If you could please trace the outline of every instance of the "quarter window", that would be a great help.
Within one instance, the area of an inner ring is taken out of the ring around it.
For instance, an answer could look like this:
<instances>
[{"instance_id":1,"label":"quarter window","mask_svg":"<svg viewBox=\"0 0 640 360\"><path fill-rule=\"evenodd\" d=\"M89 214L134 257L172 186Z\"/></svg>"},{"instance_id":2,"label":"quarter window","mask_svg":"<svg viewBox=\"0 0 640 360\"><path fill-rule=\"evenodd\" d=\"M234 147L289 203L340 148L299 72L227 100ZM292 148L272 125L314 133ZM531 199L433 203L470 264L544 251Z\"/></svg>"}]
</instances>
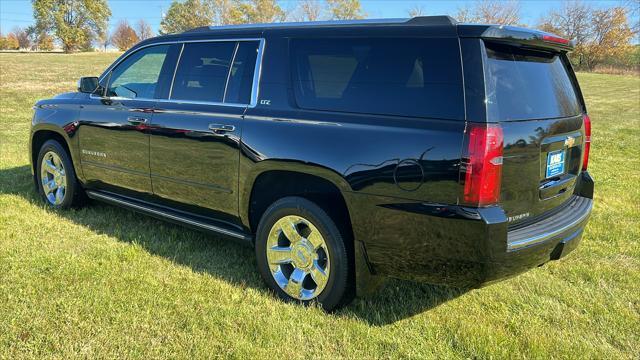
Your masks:
<instances>
[{"instance_id":1,"label":"quarter window","mask_svg":"<svg viewBox=\"0 0 640 360\"><path fill-rule=\"evenodd\" d=\"M229 76L229 80L224 99L224 103L233 103L246 104L250 103L253 83L254 73L258 50L258 42L253 41L251 42L239 42L238 48L234 58L234 62Z\"/></svg>"},{"instance_id":2,"label":"quarter window","mask_svg":"<svg viewBox=\"0 0 640 360\"><path fill-rule=\"evenodd\" d=\"M107 95L133 99L138 98L145 98L150 99L154 97L160 75L169 47L168 45L159 45L142 49L129 56L117 66L110 75L109 86L107 90Z\"/></svg>"},{"instance_id":3,"label":"quarter window","mask_svg":"<svg viewBox=\"0 0 640 360\"><path fill-rule=\"evenodd\" d=\"M294 91L297 104L300 108L376 114L451 119L464 119L464 106L459 46L456 39L418 38L335 38L331 39L297 39L292 41Z\"/></svg>"}]
</instances>

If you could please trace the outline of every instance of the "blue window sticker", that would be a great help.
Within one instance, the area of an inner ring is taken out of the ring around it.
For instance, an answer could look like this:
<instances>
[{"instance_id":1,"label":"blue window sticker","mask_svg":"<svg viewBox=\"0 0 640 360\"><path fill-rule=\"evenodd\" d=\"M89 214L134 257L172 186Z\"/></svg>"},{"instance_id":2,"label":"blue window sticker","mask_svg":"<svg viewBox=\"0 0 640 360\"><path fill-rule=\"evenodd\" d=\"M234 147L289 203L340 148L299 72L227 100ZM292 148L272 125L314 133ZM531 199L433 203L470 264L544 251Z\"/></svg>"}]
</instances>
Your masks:
<instances>
[{"instance_id":1,"label":"blue window sticker","mask_svg":"<svg viewBox=\"0 0 640 360\"><path fill-rule=\"evenodd\" d=\"M555 151L548 153L547 161L546 174L546 178L553 177L564 173L565 161L565 149L561 150Z\"/></svg>"}]
</instances>

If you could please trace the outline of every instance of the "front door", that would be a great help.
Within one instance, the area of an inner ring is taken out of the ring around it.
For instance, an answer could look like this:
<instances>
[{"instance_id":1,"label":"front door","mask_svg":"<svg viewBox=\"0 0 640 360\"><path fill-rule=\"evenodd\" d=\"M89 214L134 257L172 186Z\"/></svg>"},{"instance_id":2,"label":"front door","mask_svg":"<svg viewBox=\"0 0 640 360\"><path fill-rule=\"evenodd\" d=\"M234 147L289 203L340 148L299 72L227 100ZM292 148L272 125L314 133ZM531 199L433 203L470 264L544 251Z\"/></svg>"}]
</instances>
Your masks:
<instances>
[{"instance_id":1,"label":"front door","mask_svg":"<svg viewBox=\"0 0 640 360\"><path fill-rule=\"evenodd\" d=\"M150 170L154 194L165 200L191 206L197 211L213 212L217 218L233 220L238 215L238 185L239 145L242 129L242 115L251 101L255 66L260 41L243 40L239 41L219 41L184 43L168 99L159 101L152 123L150 143Z\"/></svg>"},{"instance_id":2,"label":"front door","mask_svg":"<svg viewBox=\"0 0 640 360\"><path fill-rule=\"evenodd\" d=\"M170 45L158 45L144 48L130 55L116 66L105 78L104 93L91 95L81 111L78 132L82 170L89 187L130 190L145 193L152 193L149 171L149 139L148 126L152 119L153 110L156 103L154 99L161 73Z\"/></svg>"}]
</instances>

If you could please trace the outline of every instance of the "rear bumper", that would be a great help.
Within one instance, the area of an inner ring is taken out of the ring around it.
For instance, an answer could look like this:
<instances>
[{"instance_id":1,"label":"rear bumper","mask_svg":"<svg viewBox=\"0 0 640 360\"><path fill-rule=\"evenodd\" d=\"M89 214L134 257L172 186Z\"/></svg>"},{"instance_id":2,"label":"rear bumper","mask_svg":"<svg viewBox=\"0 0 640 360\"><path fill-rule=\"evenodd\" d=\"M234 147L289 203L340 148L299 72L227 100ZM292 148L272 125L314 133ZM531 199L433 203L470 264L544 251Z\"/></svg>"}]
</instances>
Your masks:
<instances>
[{"instance_id":1,"label":"rear bumper","mask_svg":"<svg viewBox=\"0 0 640 360\"><path fill-rule=\"evenodd\" d=\"M355 239L361 242L371 272L377 275L404 278L438 284L466 287L475 287L513 276L552 260L560 259L576 248L580 241L591 212L593 200L584 193L575 193L560 211L524 227L509 229L507 216L500 207L478 208L419 203L398 203L396 199L363 195L350 195L357 199L355 208L351 210ZM587 173L584 181L591 181Z\"/></svg>"}]
</instances>

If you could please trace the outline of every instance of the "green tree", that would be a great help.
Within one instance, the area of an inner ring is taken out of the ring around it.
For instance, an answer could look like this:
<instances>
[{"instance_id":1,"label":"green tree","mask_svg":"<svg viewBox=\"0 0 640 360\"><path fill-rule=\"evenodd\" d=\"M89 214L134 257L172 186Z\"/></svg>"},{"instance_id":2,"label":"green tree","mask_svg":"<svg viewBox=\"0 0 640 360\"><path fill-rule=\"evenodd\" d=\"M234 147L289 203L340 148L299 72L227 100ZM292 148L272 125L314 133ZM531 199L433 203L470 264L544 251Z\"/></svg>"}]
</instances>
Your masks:
<instances>
[{"instance_id":1,"label":"green tree","mask_svg":"<svg viewBox=\"0 0 640 360\"><path fill-rule=\"evenodd\" d=\"M37 44L38 50L43 51L52 51L54 47L54 42L53 37L45 33L44 34L40 34L37 39Z\"/></svg>"},{"instance_id":2,"label":"green tree","mask_svg":"<svg viewBox=\"0 0 640 360\"><path fill-rule=\"evenodd\" d=\"M71 52L82 48L86 48L96 38L98 34L106 30L111 12L108 5L107 0L32 0L34 12L34 16L36 20L36 26L40 32L52 33L57 38L61 41L65 52Z\"/></svg>"},{"instance_id":3,"label":"green tree","mask_svg":"<svg viewBox=\"0 0 640 360\"><path fill-rule=\"evenodd\" d=\"M360 19L366 17L363 11L359 0L327 0L328 5L333 19L339 20Z\"/></svg>"},{"instance_id":4,"label":"green tree","mask_svg":"<svg viewBox=\"0 0 640 360\"><path fill-rule=\"evenodd\" d=\"M19 48L19 44L17 36L14 33L10 32L5 39L6 47L6 49L11 50L18 50Z\"/></svg>"},{"instance_id":5,"label":"green tree","mask_svg":"<svg viewBox=\"0 0 640 360\"><path fill-rule=\"evenodd\" d=\"M166 14L161 21L159 30L160 34L165 34L178 33L198 27L212 25L216 14L215 2L210 0L187 0L183 2L174 0Z\"/></svg>"},{"instance_id":6,"label":"green tree","mask_svg":"<svg viewBox=\"0 0 640 360\"><path fill-rule=\"evenodd\" d=\"M235 23L269 23L282 21L286 18L286 14L275 0L246 0L244 1L237 1L237 5L233 11L234 16L232 17Z\"/></svg>"},{"instance_id":7,"label":"green tree","mask_svg":"<svg viewBox=\"0 0 640 360\"><path fill-rule=\"evenodd\" d=\"M7 50L8 48L7 38L5 37L0 33L0 50Z\"/></svg>"}]
</instances>

